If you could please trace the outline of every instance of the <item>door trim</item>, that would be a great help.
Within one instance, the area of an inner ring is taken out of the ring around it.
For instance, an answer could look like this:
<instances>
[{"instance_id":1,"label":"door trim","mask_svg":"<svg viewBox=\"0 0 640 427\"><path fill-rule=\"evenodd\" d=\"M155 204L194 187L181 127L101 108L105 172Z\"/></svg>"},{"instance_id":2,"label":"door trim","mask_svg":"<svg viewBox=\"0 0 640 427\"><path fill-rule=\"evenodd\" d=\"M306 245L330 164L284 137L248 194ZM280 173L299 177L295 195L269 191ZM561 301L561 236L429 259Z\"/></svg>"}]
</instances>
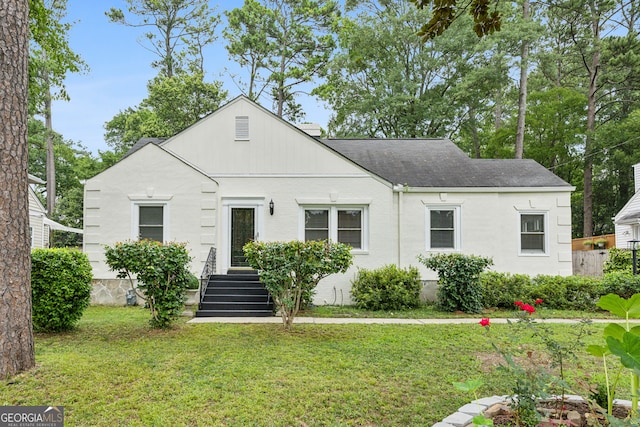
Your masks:
<instances>
[{"instance_id":1,"label":"door trim","mask_svg":"<svg viewBox=\"0 0 640 427\"><path fill-rule=\"evenodd\" d=\"M265 197L228 197L222 199L222 245L220 253L220 264L223 270L221 273L225 275L231 266L231 208L251 208L255 209L254 223L256 240L261 240L263 233L263 225Z\"/></svg>"}]
</instances>

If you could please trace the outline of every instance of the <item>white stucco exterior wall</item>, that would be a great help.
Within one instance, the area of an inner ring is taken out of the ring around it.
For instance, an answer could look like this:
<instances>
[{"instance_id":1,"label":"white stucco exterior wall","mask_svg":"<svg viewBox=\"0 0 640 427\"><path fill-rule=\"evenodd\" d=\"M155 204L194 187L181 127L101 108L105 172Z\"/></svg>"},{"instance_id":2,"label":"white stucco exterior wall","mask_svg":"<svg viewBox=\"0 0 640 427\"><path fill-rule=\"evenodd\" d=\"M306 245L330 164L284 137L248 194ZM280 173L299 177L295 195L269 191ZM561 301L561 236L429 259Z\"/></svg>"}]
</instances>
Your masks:
<instances>
[{"instance_id":1,"label":"white stucco exterior wall","mask_svg":"<svg viewBox=\"0 0 640 427\"><path fill-rule=\"evenodd\" d=\"M115 278L115 273L110 271L104 260L104 245L112 245L117 242L136 238L135 209L140 204L165 205L165 218L164 237L165 241L185 242L192 257L191 269L196 275L201 272L210 247L215 245L217 237L216 223L218 212L218 184L206 176L156 146L149 144L87 182L85 187L84 238L84 250L87 254L93 268L95 279Z\"/></svg>"}]
</instances>

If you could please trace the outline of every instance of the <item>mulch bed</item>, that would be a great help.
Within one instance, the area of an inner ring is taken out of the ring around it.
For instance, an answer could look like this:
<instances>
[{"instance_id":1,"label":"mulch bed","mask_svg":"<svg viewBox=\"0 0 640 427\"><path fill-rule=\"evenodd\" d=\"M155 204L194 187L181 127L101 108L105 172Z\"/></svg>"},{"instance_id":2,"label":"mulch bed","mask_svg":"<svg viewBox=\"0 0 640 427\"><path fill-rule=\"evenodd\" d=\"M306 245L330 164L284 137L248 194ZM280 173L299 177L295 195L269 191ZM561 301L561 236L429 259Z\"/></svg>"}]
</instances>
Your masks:
<instances>
[{"instance_id":1,"label":"mulch bed","mask_svg":"<svg viewBox=\"0 0 640 427\"><path fill-rule=\"evenodd\" d=\"M575 427L584 427L596 425L596 420L600 426L608 424L605 417L606 411L596 406L592 406L587 402L568 401L563 403L559 401L542 401L537 405L539 413L543 413L547 416L540 424L540 426L557 426L561 425ZM488 409L487 414L496 413L490 417L493 421L495 426L516 426L515 418L508 404L498 404ZM613 411L613 416L620 419L626 418L629 414L629 408L624 406L614 406Z\"/></svg>"}]
</instances>

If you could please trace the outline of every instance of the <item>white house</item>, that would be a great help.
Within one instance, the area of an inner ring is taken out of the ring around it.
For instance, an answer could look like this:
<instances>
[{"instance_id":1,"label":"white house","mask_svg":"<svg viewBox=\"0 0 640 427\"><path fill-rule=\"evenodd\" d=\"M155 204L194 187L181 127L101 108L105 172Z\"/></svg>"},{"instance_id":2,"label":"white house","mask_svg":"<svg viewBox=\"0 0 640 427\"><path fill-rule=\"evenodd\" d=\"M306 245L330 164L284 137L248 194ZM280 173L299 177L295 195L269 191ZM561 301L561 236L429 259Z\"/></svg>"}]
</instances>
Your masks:
<instances>
[{"instance_id":1,"label":"white house","mask_svg":"<svg viewBox=\"0 0 640 427\"><path fill-rule=\"evenodd\" d=\"M82 234L83 230L66 226L54 221L47 217L47 212L37 196L32 185L43 185L47 183L34 175L28 174L29 187L28 191L29 205L29 225L31 240L31 248L48 248L50 243L50 234L51 230L58 230Z\"/></svg>"},{"instance_id":2,"label":"white house","mask_svg":"<svg viewBox=\"0 0 640 427\"><path fill-rule=\"evenodd\" d=\"M29 206L29 228L32 248L45 248L49 246L49 225L45 223L46 215L46 210L38 198L32 186L36 184L46 184L41 179L33 175L29 174L28 178L29 184L28 190Z\"/></svg>"},{"instance_id":3,"label":"white house","mask_svg":"<svg viewBox=\"0 0 640 427\"><path fill-rule=\"evenodd\" d=\"M629 242L633 240L640 241L640 192L638 191L640 187L640 164L633 165L634 171L634 194L624 207L614 217L616 247L625 249L629 248Z\"/></svg>"},{"instance_id":4,"label":"white house","mask_svg":"<svg viewBox=\"0 0 640 427\"><path fill-rule=\"evenodd\" d=\"M353 245L354 267L346 274L329 277L320 283L315 303L350 303L350 282L357 268L377 268L387 264L419 267L424 280L434 280L438 277L418 263L417 255L450 251L493 257L495 270L514 273L572 275L570 193L574 188L532 160L472 160L447 139L410 139L386 140L370 139L320 140L270 113L245 97L238 97L181 133L167 140L149 139L141 141L120 162L91 179L85 184L84 249L92 264L94 277L104 281L115 278L104 261L104 245L140 237L168 241L186 242L193 258L192 271L198 276L212 247L216 250L218 274L244 265L241 247L248 240L332 239Z\"/></svg>"}]
</instances>

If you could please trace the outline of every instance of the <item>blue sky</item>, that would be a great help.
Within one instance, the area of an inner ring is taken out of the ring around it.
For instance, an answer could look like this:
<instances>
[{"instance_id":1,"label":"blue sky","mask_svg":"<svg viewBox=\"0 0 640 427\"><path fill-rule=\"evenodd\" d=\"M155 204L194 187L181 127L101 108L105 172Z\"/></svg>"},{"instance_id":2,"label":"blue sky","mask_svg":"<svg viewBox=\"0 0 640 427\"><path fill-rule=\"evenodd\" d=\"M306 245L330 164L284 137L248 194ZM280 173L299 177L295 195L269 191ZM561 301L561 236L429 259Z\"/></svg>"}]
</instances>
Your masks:
<instances>
[{"instance_id":1,"label":"blue sky","mask_svg":"<svg viewBox=\"0 0 640 427\"><path fill-rule=\"evenodd\" d=\"M88 64L89 70L86 74L70 74L65 83L71 101L56 101L53 106L53 128L67 140L78 142L95 153L109 149L104 141L104 123L112 119L119 111L136 106L146 97L146 83L158 73L149 65L157 58L138 43L143 30L107 22L104 12L114 6L126 11L126 3L122 0L68 0L67 20L74 23L70 33L70 46ZM239 72L236 66L229 61L221 33L224 23L215 30L219 36L215 45L210 48L205 59L208 82L214 79L222 81L231 98L241 94L229 76L229 70ZM299 98L306 113L305 121L319 123L325 128L330 115L321 102L309 97ZM210 1L220 14L225 10L241 6L244 0ZM270 108L268 100L263 106Z\"/></svg>"}]
</instances>

